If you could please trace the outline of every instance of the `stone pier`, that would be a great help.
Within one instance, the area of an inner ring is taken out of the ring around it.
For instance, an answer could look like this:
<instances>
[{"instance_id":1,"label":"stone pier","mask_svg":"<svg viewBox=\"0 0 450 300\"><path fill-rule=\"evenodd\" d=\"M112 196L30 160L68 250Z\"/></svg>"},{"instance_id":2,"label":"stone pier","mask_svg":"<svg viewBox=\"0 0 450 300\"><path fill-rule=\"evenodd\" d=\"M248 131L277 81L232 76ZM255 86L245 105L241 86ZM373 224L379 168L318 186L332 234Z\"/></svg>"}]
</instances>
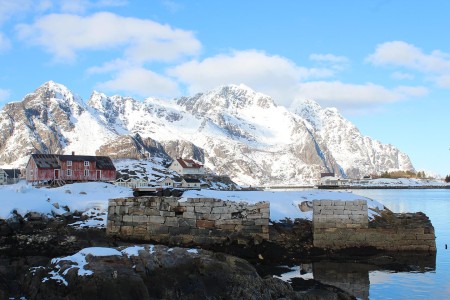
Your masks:
<instances>
[{"instance_id":1,"label":"stone pier","mask_svg":"<svg viewBox=\"0 0 450 300\"><path fill-rule=\"evenodd\" d=\"M434 228L426 215L422 213L396 214L389 212L384 212L372 222L368 223L368 212L366 200L346 201L318 200L313 200L313 242L315 247L334 250L357 247L373 247L379 250L392 251L426 251L435 252L436 248Z\"/></svg>"},{"instance_id":2,"label":"stone pier","mask_svg":"<svg viewBox=\"0 0 450 300\"><path fill-rule=\"evenodd\" d=\"M178 202L179 198L169 197L139 197L135 198L109 199L107 234L116 236L124 240L156 241L160 243L179 244L197 244L201 245L218 244L226 242L235 242L239 244L258 243L269 238L269 220L270 214L268 202L261 202L254 204L248 204L244 202L223 201L218 199L200 198L191 198L184 202Z\"/></svg>"}]
</instances>

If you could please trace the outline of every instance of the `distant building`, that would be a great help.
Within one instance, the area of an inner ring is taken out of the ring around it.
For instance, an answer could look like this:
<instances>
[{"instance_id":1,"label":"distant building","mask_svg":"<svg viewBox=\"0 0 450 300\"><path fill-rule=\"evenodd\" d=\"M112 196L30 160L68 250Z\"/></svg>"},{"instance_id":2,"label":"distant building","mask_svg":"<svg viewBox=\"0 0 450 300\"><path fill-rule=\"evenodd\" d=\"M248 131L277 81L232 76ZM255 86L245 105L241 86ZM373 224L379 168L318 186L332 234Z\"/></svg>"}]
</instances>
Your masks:
<instances>
[{"instance_id":1,"label":"distant building","mask_svg":"<svg viewBox=\"0 0 450 300\"><path fill-rule=\"evenodd\" d=\"M4 169L0 168L0 185L11 184L17 183L20 179L21 173L19 169Z\"/></svg>"},{"instance_id":2,"label":"distant building","mask_svg":"<svg viewBox=\"0 0 450 300\"><path fill-rule=\"evenodd\" d=\"M320 186L333 187L347 186L350 182L350 180L334 176L325 176L320 179L319 188Z\"/></svg>"},{"instance_id":3,"label":"distant building","mask_svg":"<svg viewBox=\"0 0 450 300\"><path fill-rule=\"evenodd\" d=\"M335 173L333 172L329 172L327 173L321 173L321 178L326 177L335 177Z\"/></svg>"},{"instance_id":4,"label":"distant building","mask_svg":"<svg viewBox=\"0 0 450 300\"><path fill-rule=\"evenodd\" d=\"M172 163L169 168L170 169L176 172L181 175L203 175L204 173L204 166L200 163L191 159L188 159L176 158Z\"/></svg>"},{"instance_id":5,"label":"distant building","mask_svg":"<svg viewBox=\"0 0 450 300\"><path fill-rule=\"evenodd\" d=\"M104 156L93 156L75 155L73 152L72 155L44 154L33 154L31 155L26 167L26 180L29 182L44 182L54 180L62 180L67 182L82 181L114 181L116 178L116 169L110 157Z\"/></svg>"},{"instance_id":6,"label":"distant building","mask_svg":"<svg viewBox=\"0 0 450 300\"><path fill-rule=\"evenodd\" d=\"M201 188L201 184L200 180L192 178L183 178L181 183L181 187L183 188L190 189L199 189Z\"/></svg>"},{"instance_id":7,"label":"distant building","mask_svg":"<svg viewBox=\"0 0 450 300\"><path fill-rule=\"evenodd\" d=\"M131 188L144 187L148 186L148 181L142 178L130 178L126 179L120 178L115 181L114 182L115 185L125 187Z\"/></svg>"},{"instance_id":8,"label":"distant building","mask_svg":"<svg viewBox=\"0 0 450 300\"><path fill-rule=\"evenodd\" d=\"M157 182L158 185L165 188L171 188L176 187L180 184L179 183L174 181L173 179L169 177L165 177L158 181Z\"/></svg>"}]
</instances>

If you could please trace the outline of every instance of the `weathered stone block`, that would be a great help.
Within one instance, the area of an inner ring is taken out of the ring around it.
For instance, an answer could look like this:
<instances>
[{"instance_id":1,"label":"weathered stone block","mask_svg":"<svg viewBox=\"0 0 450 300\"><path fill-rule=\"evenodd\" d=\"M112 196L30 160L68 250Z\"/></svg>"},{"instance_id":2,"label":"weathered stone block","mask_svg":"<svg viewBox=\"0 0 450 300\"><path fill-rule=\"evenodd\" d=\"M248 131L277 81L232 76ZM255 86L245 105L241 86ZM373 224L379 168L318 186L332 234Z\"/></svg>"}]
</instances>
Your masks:
<instances>
[{"instance_id":1,"label":"weathered stone block","mask_svg":"<svg viewBox=\"0 0 450 300\"><path fill-rule=\"evenodd\" d=\"M124 215L122 218L123 222L133 222L133 218L132 215Z\"/></svg>"},{"instance_id":2,"label":"weathered stone block","mask_svg":"<svg viewBox=\"0 0 450 300\"><path fill-rule=\"evenodd\" d=\"M224 230L230 231L234 231L237 225L231 224L221 224L223 225L219 225L218 228Z\"/></svg>"},{"instance_id":3,"label":"weathered stone block","mask_svg":"<svg viewBox=\"0 0 450 300\"><path fill-rule=\"evenodd\" d=\"M177 227L179 226L178 219L177 217L166 217L164 224L167 226L173 227Z\"/></svg>"},{"instance_id":4,"label":"weathered stone block","mask_svg":"<svg viewBox=\"0 0 450 300\"><path fill-rule=\"evenodd\" d=\"M148 221L149 223L162 224L165 222L165 217L157 216L149 216L149 220Z\"/></svg>"},{"instance_id":5,"label":"weathered stone block","mask_svg":"<svg viewBox=\"0 0 450 300\"><path fill-rule=\"evenodd\" d=\"M155 224L152 224L147 226L147 231L151 234L155 235L162 234L166 234L169 232L169 228L167 226Z\"/></svg>"},{"instance_id":6,"label":"weathered stone block","mask_svg":"<svg viewBox=\"0 0 450 300\"><path fill-rule=\"evenodd\" d=\"M183 214L183 218L192 219L196 219L196 214L193 212L184 212Z\"/></svg>"},{"instance_id":7,"label":"weathered stone block","mask_svg":"<svg viewBox=\"0 0 450 300\"><path fill-rule=\"evenodd\" d=\"M175 217L175 212L171 211L160 211L160 216L165 217Z\"/></svg>"},{"instance_id":8,"label":"weathered stone block","mask_svg":"<svg viewBox=\"0 0 450 300\"><path fill-rule=\"evenodd\" d=\"M213 220L197 220L196 222L196 226L199 228L214 228L215 225L215 221Z\"/></svg>"},{"instance_id":9,"label":"weathered stone block","mask_svg":"<svg viewBox=\"0 0 450 300\"><path fill-rule=\"evenodd\" d=\"M120 229L120 233L125 236L131 236L133 232L133 227L131 226L121 226Z\"/></svg>"},{"instance_id":10,"label":"weathered stone block","mask_svg":"<svg viewBox=\"0 0 450 300\"><path fill-rule=\"evenodd\" d=\"M212 207L212 208L211 212L215 214L223 214L230 213L231 215L230 209L227 207Z\"/></svg>"},{"instance_id":11,"label":"weathered stone block","mask_svg":"<svg viewBox=\"0 0 450 300\"><path fill-rule=\"evenodd\" d=\"M169 227L169 233L172 235L186 235L190 234L190 228L188 227Z\"/></svg>"},{"instance_id":12,"label":"weathered stone block","mask_svg":"<svg viewBox=\"0 0 450 300\"><path fill-rule=\"evenodd\" d=\"M212 210L212 208L208 206L196 206L195 208L195 212L207 214L210 214Z\"/></svg>"},{"instance_id":13,"label":"weathered stone block","mask_svg":"<svg viewBox=\"0 0 450 300\"><path fill-rule=\"evenodd\" d=\"M147 223L149 221L149 217L148 216L140 215L133 215L132 218L133 222L140 223Z\"/></svg>"},{"instance_id":14,"label":"weathered stone block","mask_svg":"<svg viewBox=\"0 0 450 300\"><path fill-rule=\"evenodd\" d=\"M269 219L267 218L263 218L265 219L255 219L254 224L259 226L261 225L268 226L269 224ZM242 223L244 224L242 225L248 225L246 224Z\"/></svg>"}]
</instances>

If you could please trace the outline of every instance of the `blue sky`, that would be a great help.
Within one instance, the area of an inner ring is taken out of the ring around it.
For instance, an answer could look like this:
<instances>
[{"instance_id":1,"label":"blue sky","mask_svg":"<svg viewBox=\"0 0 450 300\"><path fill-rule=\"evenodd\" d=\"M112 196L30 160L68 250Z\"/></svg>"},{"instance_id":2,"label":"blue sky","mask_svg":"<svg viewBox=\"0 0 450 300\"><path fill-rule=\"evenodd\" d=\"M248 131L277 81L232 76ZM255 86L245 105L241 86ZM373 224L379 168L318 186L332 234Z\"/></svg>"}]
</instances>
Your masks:
<instances>
[{"instance_id":1,"label":"blue sky","mask_svg":"<svg viewBox=\"0 0 450 300\"><path fill-rule=\"evenodd\" d=\"M276 103L289 107L295 99L313 99L325 107L336 107L365 134L384 143L391 143L408 154L417 170L433 171L443 175L450 174L450 140L447 131L450 109L450 41L448 37L450 0L380 0L256 1L249 0L207 1L148 0L143 1L108 0L0 0L0 105L19 100L49 79L63 84L87 101L93 90L111 94L129 95L141 100L149 96L167 99L209 90L223 84L242 83L273 97Z\"/></svg>"}]
</instances>

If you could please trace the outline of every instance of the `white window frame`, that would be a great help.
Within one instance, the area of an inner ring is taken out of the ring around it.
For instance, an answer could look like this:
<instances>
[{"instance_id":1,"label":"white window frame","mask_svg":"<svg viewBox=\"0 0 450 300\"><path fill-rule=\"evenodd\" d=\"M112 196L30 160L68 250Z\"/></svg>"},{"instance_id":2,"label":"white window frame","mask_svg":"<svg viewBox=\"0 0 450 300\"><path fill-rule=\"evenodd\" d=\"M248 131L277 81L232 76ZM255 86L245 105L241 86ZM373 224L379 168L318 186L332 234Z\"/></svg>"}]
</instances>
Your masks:
<instances>
[{"instance_id":1,"label":"white window frame","mask_svg":"<svg viewBox=\"0 0 450 300\"><path fill-rule=\"evenodd\" d=\"M70 177L72 176L72 170L70 169L65 170L67 171L66 174L69 178Z\"/></svg>"},{"instance_id":2,"label":"white window frame","mask_svg":"<svg viewBox=\"0 0 450 300\"><path fill-rule=\"evenodd\" d=\"M89 169L85 169L84 172L84 177L89 177Z\"/></svg>"},{"instance_id":3,"label":"white window frame","mask_svg":"<svg viewBox=\"0 0 450 300\"><path fill-rule=\"evenodd\" d=\"M72 161L68 160L70 161L67 161L67 166L70 167L72 166Z\"/></svg>"},{"instance_id":4,"label":"white window frame","mask_svg":"<svg viewBox=\"0 0 450 300\"><path fill-rule=\"evenodd\" d=\"M91 164L90 163L89 161L84 161L84 166L87 167Z\"/></svg>"}]
</instances>

